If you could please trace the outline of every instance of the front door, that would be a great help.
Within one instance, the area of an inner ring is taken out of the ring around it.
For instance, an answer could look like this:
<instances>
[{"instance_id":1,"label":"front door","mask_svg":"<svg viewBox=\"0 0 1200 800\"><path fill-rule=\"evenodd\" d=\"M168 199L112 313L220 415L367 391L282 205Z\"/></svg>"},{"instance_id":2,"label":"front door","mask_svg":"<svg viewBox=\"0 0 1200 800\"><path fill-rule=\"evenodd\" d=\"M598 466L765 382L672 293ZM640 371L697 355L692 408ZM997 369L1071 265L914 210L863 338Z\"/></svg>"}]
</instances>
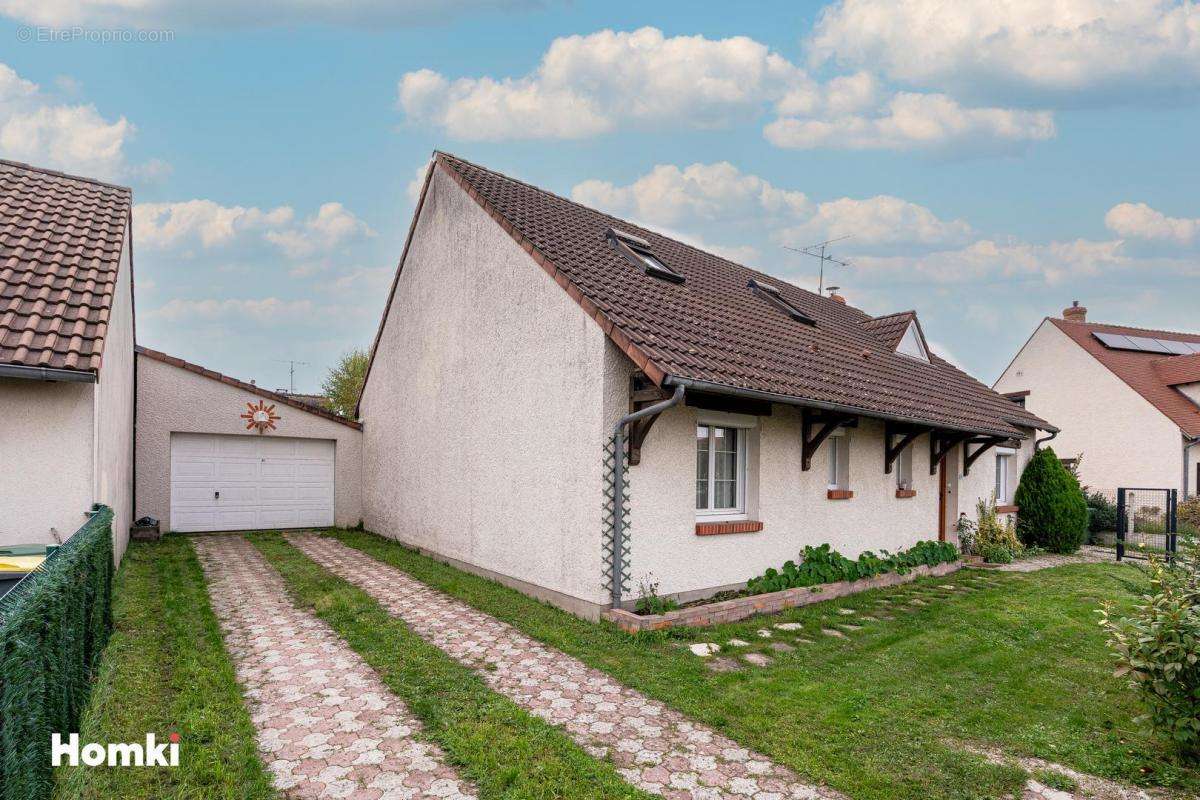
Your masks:
<instances>
[{"instance_id":1,"label":"front door","mask_svg":"<svg viewBox=\"0 0 1200 800\"><path fill-rule=\"evenodd\" d=\"M957 529L958 454L959 448L955 447L948 452L941 463L939 471L939 509L938 532L939 541L957 541Z\"/></svg>"}]
</instances>

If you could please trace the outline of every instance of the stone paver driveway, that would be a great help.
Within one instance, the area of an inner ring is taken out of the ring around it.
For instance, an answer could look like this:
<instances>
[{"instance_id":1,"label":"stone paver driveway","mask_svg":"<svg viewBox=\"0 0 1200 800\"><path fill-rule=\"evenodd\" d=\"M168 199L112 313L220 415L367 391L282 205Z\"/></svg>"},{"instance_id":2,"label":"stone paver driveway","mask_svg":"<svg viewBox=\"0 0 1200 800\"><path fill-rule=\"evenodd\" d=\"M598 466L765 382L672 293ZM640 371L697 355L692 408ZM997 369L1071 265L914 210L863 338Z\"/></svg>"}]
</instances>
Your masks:
<instances>
[{"instance_id":1,"label":"stone paver driveway","mask_svg":"<svg viewBox=\"0 0 1200 800\"><path fill-rule=\"evenodd\" d=\"M614 681L610 676L527 636L507 624L427 586L406 574L338 541L313 534L289 534L288 539L312 559L340 577L359 586L421 636L466 665L476 668L489 686L532 713L560 727L595 757L610 757L622 775L634 786L674 800L763 800L844 798L832 789L804 784L789 770L690 720L668 707Z\"/></svg>"},{"instance_id":2,"label":"stone paver driveway","mask_svg":"<svg viewBox=\"0 0 1200 800\"><path fill-rule=\"evenodd\" d=\"M206 576L212 607L219 621L258 734L258 746L278 788L289 798L350 798L354 800L410 800L414 798L475 799L474 788L457 777L437 745L411 737L421 725L369 667L321 621L295 607L286 596L283 581L254 546L239 535L202 536L193 540Z\"/></svg>"}]
</instances>

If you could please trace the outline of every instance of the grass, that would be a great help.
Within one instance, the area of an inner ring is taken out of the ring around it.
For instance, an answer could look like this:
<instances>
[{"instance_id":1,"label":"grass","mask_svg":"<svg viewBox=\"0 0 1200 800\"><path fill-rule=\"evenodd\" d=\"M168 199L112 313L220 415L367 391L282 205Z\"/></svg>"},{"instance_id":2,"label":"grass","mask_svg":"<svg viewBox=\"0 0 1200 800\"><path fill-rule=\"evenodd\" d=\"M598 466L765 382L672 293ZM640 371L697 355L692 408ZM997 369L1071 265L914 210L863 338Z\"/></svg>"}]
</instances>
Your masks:
<instances>
[{"instance_id":1,"label":"grass","mask_svg":"<svg viewBox=\"0 0 1200 800\"><path fill-rule=\"evenodd\" d=\"M1141 711L1125 684L1111 675L1112 664L1094 611L1105 598L1125 606L1144 585L1140 574L1127 566L1104 564L1075 565L1027 574L964 572L700 631L676 630L667 634L630 636L608 625L588 623L492 582L457 570L367 532L337 531L335 537L517 627L787 765L808 778L823 781L855 798L974 798L1018 796L1026 775L1016 767L990 764L959 745L976 741L1118 780L1198 791L1200 774L1173 761L1169 749L1132 721ZM715 674L683 647L693 641L727 642L731 637L746 640L774 659L771 666ZM838 609L851 608L859 618L886 607L882 599L910 610L892 612L893 620L851 620L862 627L843 638L826 637L820 631L849 621ZM801 622L802 632L760 640L755 631L772 622ZM797 634L813 641L783 655L765 648L770 641L794 641Z\"/></svg>"},{"instance_id":2,"label":"grass","mask_svg":"<svg viewBox=\"0 0 1200 800\"><path fill-rule=\"evenodd\" d=\"M401 621L392 617L367 594L316 564L276 534L253 534L249 538L283 576L293 599L325 621L376 671L387 685L424 724L424 735L438 743L462 776L477 783L482 800L501 798L537 800L597 800L615 798L650 800L650 796L626 784L608 762L593 759L559 730L530 715L510 701L489 689L478 674L463 666L409 630Z\"/></svg>"},{"instance_id":3,"label":"grass","mask_svg":"<svg viewBox=\"0 0 1200 800\"><path fill-rule=\"evenodd\" d=\"M131 543L119 570L114 591L114 635L106 648L80 731L81 742L143 742L150 731L162 742L172 731L180 733L180 764L174 768L60 768L56 775L56 798L66 799L154 798L158 800L263 800L276 797L268 774L257 755L253 729L209 604L200 565L187 539L170 535L158 543Z\"/></svg>"}]
</instances>

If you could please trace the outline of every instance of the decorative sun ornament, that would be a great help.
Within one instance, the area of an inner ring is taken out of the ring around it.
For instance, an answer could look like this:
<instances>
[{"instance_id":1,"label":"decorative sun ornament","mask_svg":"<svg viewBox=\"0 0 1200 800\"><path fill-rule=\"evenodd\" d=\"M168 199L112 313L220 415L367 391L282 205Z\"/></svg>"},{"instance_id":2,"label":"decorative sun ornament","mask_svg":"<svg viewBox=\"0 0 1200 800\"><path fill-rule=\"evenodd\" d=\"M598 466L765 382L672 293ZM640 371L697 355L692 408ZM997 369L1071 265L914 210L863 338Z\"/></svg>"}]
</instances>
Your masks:
<instances>
[{"instance_id":1,"label":"decorative sun ornament","mask_svg":"<svg viewBox=\"0 0 1200 800\"><path fill-rule=\"evenodd\" d=\"M249 402L246 403L247 411L241 414L241 418L247 420L246 430L252 430L256 428L260 434L264 433L268 430L276 430L275 422L282 418L275 413L276 404L267 405L264 400L259 400L257 404Z\"/></svg>"}]
</instances>

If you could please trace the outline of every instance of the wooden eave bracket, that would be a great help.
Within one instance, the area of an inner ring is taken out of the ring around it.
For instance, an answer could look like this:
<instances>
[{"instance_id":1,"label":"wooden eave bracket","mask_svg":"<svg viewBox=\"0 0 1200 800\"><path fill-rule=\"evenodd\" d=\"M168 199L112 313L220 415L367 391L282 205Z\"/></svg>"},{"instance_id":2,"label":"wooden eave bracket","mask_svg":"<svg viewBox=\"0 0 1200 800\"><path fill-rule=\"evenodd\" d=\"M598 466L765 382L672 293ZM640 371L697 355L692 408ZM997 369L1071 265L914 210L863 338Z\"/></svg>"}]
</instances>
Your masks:
<instances>
[{"instance_id":1,"label":"wooden eave bracket","mask_svg":"<svg viewBox=\"0 0 1200 800\"><path fill-rule=\"evenodd\" d=\"M820 412L802 409L802 471L810 471L812 458L819 449L822 443L839 427L857 425L857 419L856 415L831 412Z\"/></svg>"},{"instance_id":2,"label":"wooden eave bracket","mask_svg":"<svg viewBox=\"0 0 1200 800\"><path fill-rule=\"evenodd\" d=\"M630 389L630 408L634 411L670 398L670 394L656 385L644 374L638 373L633 376ZM639 464L641 448L646 437L661 413L635 421L630 425L627 439L629 451L629 462L631 466Z\"/></svg>"},{"instance_id":3,"label":"wooden eave bracket","mask_svg":"<svg viewBox=\"0 0 1200 800\"><path fill-rule=\"evenodd\" d=\"M885 460L884 470L885 474L891 474L894 463L905 449L911 445L917 437L932 430L927 427L906 425L895 423L885 423L885 438L884 442ZM893 438L900 435L900 440L893 445Z\"/></svg>"},{"instance_id":4,"label":"wooden eave bracket","mask_svg":"<svg viewBox=\"0 0 1200 800\"><path fill-rule=\"evenodd\" d=\"M981 455L991 448L1005 443L1009 441L1007 438L999 437L978 437L966 440L964 447L964 454L963 475L967 477L970 473L970 468ZM973 451L969 447L973 444L978 444L978 448Z\"/></svg>"},{"instance_id":5,"label":"wooden eave bracket","mask_svg":"<svg viewBox=\"0 0 1200 800\"><path fill-rule=\"evenodd\" d=\"M939 466L953 447L972 438L975 435L970 433L948 432L939 433L935 431L930 435L930 475L936 475Z\"/></svg>"}]
</instances>

